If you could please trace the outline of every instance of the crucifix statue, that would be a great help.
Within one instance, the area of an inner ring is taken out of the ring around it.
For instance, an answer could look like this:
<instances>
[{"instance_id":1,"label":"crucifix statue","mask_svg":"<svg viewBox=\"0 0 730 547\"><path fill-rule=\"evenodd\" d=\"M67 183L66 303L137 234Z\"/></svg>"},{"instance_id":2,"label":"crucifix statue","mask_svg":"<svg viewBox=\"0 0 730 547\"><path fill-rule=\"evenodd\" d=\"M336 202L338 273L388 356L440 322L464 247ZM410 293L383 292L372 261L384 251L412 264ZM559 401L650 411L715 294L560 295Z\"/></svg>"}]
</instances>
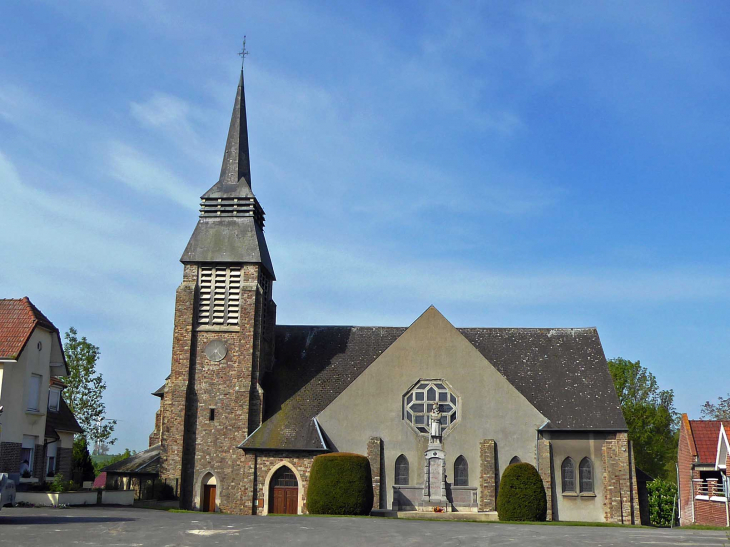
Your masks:
<instances>
[{"instance_id":1,"label":"crucifix statue","mask_svg":"<svg viewBox=\"0 0 730 547\"><path fill-rule=\"evenodd\" d=\"M442 435L441 413L438 402L434 402L430 416L430 432L431 442L435 441L439 442Z\"/></svg>"}]
</instances>

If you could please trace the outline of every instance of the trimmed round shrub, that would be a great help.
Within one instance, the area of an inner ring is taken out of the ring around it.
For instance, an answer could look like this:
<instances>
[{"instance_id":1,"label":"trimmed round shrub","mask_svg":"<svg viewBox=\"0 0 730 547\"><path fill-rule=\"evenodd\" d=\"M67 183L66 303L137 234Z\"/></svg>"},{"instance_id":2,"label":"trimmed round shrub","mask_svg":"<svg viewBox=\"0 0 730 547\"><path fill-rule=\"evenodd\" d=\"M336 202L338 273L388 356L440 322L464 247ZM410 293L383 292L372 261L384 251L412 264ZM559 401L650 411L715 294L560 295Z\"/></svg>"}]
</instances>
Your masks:
<instances>
[{"instance_id":1,"label":"trimmed round shrub","mask_svg":"<svg viewBox=\"0 0 730 547\"><path fill-rule=\"evenodd\" d=\"M358 454L346 453L333 453L316 456L313 460L307 493L307 511L312 514L355 515L368 515L372 509L373 503L373 493L370 463L367 457Z\"/></svg>"},{"instance_id":2,"label":"trimmed round shrub","mask_svg":"<svg viewBox=\"0 0 730 547\"><path fill-rule=\"evenodd\" d=\"M507 467L502 475L497 498L497 507L499 521L546 521L547 499L542 480L535 467L528 463L515 463Z\"/></svg>"}]
</instances>

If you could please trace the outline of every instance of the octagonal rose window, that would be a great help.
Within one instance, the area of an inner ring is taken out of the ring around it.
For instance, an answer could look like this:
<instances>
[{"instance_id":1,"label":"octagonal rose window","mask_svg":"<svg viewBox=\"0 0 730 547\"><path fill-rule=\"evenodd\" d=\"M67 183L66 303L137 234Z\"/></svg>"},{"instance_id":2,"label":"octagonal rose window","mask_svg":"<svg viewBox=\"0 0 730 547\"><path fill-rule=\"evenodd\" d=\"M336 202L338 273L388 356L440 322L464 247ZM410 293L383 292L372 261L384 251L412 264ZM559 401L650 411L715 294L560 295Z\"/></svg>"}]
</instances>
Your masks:
<instances>
[{"instance_id":1,"label":"octagonal rose window","mask_svg":"<svg viewBox=\"0 0 730 547\"><path fill-rule=\"evenodd\" d=\"M441 414L442 431L444 435L453 428L458 418L458 399L448 384L442 380L434 380L422 379L409 389L403 397L403 418L420 434L429 435L429 416L434 403L438 403Z\"/></svg>"}]
</instances>

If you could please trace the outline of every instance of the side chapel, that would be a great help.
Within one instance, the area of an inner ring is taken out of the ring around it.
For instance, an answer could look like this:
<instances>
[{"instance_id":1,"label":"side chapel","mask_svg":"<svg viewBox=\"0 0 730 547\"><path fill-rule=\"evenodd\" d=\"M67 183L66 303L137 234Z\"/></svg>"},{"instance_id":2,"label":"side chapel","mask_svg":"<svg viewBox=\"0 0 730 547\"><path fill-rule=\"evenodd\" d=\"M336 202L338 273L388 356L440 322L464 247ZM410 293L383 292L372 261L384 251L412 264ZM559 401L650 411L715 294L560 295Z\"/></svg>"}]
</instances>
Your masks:
<instances>
[{"instance_id":1,"label":"side chapel","mask_svg":"<svg viewBox=\"0 0 730 547\"><path fill-rule=\"evenodd\" d=\"M408 327L370 327L277 325L272 289L275 274L264 234L264 211L252 191L243 72L237 90L219 180L201 197L199 221L182 256L183 278L176 295L171 373L159 390L160 406L149 445L160 445L160 478L178 483L182 508L245 514L306 513L308 477L314 456L328 451L344 451L365 454L371 461L376 509L431 510L435 501L449 511L494 512L501 474L511 462L530 462L540 471L548 498L548 519L639 524L636 475L631 444L596 328L455 328L436 308L430 307Z\"/></svg>"}]
</instances>

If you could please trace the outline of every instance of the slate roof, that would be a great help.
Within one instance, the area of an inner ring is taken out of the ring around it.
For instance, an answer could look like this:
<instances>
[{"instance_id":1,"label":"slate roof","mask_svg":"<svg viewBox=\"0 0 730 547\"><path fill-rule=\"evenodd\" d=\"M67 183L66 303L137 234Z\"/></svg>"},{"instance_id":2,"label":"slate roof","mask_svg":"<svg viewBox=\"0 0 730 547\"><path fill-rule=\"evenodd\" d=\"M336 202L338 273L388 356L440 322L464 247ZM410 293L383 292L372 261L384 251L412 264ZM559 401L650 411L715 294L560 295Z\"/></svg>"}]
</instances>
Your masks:
<instances>
[{"instance_id":1,"label":"slate roof","mask_svg":"<svg viewBox=\"0 0 730 547\"><path fill-rule=\"evenodd\" d=\"M17 359L30 338L36 326L40 326L52 332L58 333L58 330L49 319L32 304L27 296L20 299L0 299L0 358L9 359Z\"/></svg>"},{"instance_id":2,"label":"slate roof","mask_svg":"<svg viewBox=\"0 0 730 547\"><path fill-rule=\"evenodd\" d=\"M137 473L144 474L155 474L159 473L161 445L157 444L141 452L139 452L125 459L107 466L102 469L103 472L125 474L133 474Z\"/></svg>"},{"instance_id":3,"label":"slate roof","mask_svg":"<svg viewBox=\"0 0 730 547\"><path fill-rule=\"evenodd\" d=\"M63 398L61 396L60 401L59 410L56 412L49 410L46 415L45 438L58 438L57 432L61 431L79 433L83 433L83 429L79 425L74 415Z\"/></svg>"},{"instance_id":4,"label":"slate roof","mask_svg":"<svg viewBox=\"0 0 730 547\"><path fill-rule=\"evenodd\" d=\"M201 198L201 216L180 260L184 263L226 262L237 263L260 263L275 280L275 275L263 231L263 212L251 189L251 179L243 71L241 73L235 100L219 179Z\"/></svg>"},{"instance_id":5,"label":"slate roof","mask_svg":"<svg viewBox=\"0 0 730 547\"><path fill-rule=\"evenodd\" d=\"M544 415L550 419L549 428L575 430L626 430L626 424L623 418L596 329L527 329L466 328L457 330ZM264 423L241 444L241 448L252 450L277 449L306 450L324 450L313 419L326 407L405 331L406 327L350 327L276 326L275 365L272 372L265 377L262 386L266 395Z\"/></svg>"},{"instance_id":6,"label":"slate roof","mask_svg":"<svg viewBox=\"0 0 730 547\"><path fill-rule=\"evenodd\" d=\"M722 422L718 420L689 420L689 422L699 462L697 463L711 464L715 464L717 456L718 438Z\"/></svg>"}]
</instances>

